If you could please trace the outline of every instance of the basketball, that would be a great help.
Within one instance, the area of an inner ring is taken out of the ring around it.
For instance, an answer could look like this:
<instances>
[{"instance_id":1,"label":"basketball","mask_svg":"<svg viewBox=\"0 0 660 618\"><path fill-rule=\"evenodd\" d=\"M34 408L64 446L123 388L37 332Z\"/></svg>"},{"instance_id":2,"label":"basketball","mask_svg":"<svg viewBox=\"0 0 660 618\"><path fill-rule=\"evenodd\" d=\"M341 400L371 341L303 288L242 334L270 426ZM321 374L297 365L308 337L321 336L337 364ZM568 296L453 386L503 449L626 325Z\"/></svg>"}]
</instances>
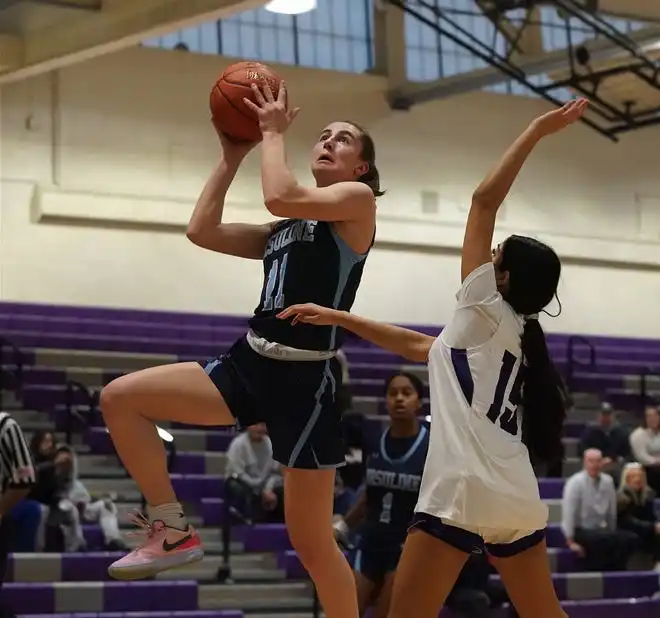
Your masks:
<instances>
[{"instance_id":1,"label":"basketball","mask_svg":"<svg viewBox=\"0 0 660 618\"><path fill-rule=\"evenodd\" d=\"M261 139L261 133L256 114L244 104L243 97L256 102L250 85L254 83L261 87L267 84L276 98L278 93L281 79L274 71L264 64L253 62L239 62L228 67L217 80L213 86L210 97L210 109L216 125L219 129L230 137L240 141L257 141Z\"/></svg>"}]
</instances>

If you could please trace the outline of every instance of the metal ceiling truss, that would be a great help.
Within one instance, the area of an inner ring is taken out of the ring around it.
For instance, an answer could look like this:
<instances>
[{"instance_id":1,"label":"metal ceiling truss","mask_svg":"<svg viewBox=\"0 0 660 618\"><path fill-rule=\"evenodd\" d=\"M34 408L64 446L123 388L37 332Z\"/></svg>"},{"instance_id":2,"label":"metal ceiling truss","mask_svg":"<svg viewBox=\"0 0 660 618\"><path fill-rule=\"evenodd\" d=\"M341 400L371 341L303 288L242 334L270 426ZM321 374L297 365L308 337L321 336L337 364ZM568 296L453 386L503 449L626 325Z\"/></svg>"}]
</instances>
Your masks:
<instances>
[{"instance_id":1,"label":"metal ceiling truss","mask_svg":"<svg viewBox=\"0 0 660 618\"><path fill-rule=\"evenodd\" d=\"M610 78L627 74L643 81L649 87L660 91L660 64L644 53L637 43L615 28L595 12L596 4L593 0L474 0L481 13L470 14L487 17L495 26L493 38L489 42L480 40L457 22L455 9L439 8L435 0L385 0L390 4L398 8L501 72L507 78L524 86L535 94L557 106L561 106L565 102L556 96L558 90L567 88L586 95L592 103L589 116L582 119L585 124L612 141L618 141L618 134L653 125L660 124L660 108L636 110L638 101L608 101L605 95L601 96L601 87ZM566 70L569 76L540 85L534 84L530 78L539 72L527 72L517 64L513 57L520 58L519 41L527 27L540 25L529 18L531 11L540 5L556 7L565 21L565 29L569 44L566 50ZM590 65L590 53L584 45L573 43L578 26L581 33L587 30L593 33L593 38L607 41L613 50L607 56L617 61L617 65L595 70ZM413 96L406 96L394 93L390 104L397 109L407 109L419 101ZM512 27L512 22L507 19L507 11L526 9L526 16L519 25ZM504 54L497 51L498 36L503 36L508 49Z\"/></svg>"}]
</instances>

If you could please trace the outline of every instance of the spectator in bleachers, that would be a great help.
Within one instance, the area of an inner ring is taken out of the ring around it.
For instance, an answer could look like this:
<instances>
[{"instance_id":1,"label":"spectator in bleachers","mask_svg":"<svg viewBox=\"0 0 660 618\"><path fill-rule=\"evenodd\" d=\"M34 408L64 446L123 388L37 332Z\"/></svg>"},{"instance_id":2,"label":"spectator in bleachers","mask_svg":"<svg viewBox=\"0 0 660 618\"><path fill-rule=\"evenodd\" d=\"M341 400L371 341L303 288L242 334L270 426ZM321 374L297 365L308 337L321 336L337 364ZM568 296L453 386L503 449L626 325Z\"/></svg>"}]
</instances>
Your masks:
<instances>
[{"instance_id":1,"label":"spectator in bleachers","mask_svg":"<svg viewBox=\"0 0 660 618\"><path fill-rule=\"evenodd\" d=\"M239 510L242 515L251 520L283 521L283 481L280 466L273 458L272 444L264 422L247 427L247 430L234 437L228 448L225 489L230 504Z\"/></svg>"},{"instance_id":2,"label":"spectator in bleachers","mask_svg":"<svg viewBox=\"0 0 660 618\"><path fill-rule=\"evenodd\" d=\"M653 488L656 493L660 494L660 413L655 405L650 405L645 408L645 418L643 426L639 427L632 432L630 436L630 445L632 450L632 454L635 460L644 466L646 473L648 485Z\"/></svg>"},{"instance_id":3,"label":"spectator in bleachers","mask_svg":"<svg viewBox=\"0 0 660 618\"><path fill-rule=\"evenodd\" d=\"M53 433L49 431L36 431L31 441L31 449L35 464L36 484L27 499L40 504L41 512L41 520L35 543L37 551L60 551L71 552L80 550L84 545L80 528L79 513L66 501L62 501L60 480L58 474L58 469L64 463L65 459L62 455L57 453Z\"/></svg>"},{"instance_id":4,"label":"spectator in bleachers","mask_svg":"<svg viewBox=\"0 0 660 618\"><path fill-rule=\"evenodd\" d=\"M654 500L657 494L647 485L645 472L643 466L638 463L627 463L623 469L618 497L618 524L621 529L632 531L640 538L642 551L651 555L655 563L656 572L660 570L660 525L654 509Z\"/></svg>"},{"instance_id":5,"label":"spectator in bleachers","mask_svg":"<svg viewBox=\"0 0 660 618\"><path fill-rule=\"evenodd\" d=\"M583 470L573 475L566 481L562 503L562 528L569 548L584 559L585 568L591 571L616 571L625 570L628 560L639 544L636 535L628 530L617 529L617 498L614 482L611 476L603 471L603 455L598 449L588 449L583 456Z\"/></svg>"},{"instance_id":6,"label":"spectator in bleachers","mask_svg":"<svg viewBox=\"0 0 660 618\"><path fill-rule=\"evenodd\" d=\"M36 483L29 496L29 499L38 501L42 504L49 505L53 504L57 498L57 492L58 486L54 464L55 456L55 444L53 432L40 430L34 433L30 443L30 447L34 460L37 477Z\"/></svg>"},{"instance_id":7,"label":"spectator in bleachers","mask_svg":"<svg viewBox=\"0 0 660 618\"><path fill-rule=\"evenodd\" d=\"M604 401L601 406L595 423L589 424L582 433L579 442L578 454L581 458L587 449L597 449L603 454L603 471L611 475L616 483L619 479L624 464L630 457L631 451L628 431L616 421L616 415L612 405Z\"/></svg>"},{"instance_id":8,"label":"spectator in bleachers","mask_svg":"<svg viewBox=\"0 0 660 618\"><path fill-rule=\"evenodd\" d=\"M79 516L76 522L76 537L79 542L79 547L83 547L85 543L80 524L80 519L89 523L98 523L102 531L104 543L104 549L108 551L122 551L128 549L121 537L119 527L117 507L109 495L99 499L93 499L78 475L78 462L76 454L69 445L60 445L57 449L58 466L56 470L59 484L59 494L64 503L69 502Z\"/></svg>"}]
</instances>

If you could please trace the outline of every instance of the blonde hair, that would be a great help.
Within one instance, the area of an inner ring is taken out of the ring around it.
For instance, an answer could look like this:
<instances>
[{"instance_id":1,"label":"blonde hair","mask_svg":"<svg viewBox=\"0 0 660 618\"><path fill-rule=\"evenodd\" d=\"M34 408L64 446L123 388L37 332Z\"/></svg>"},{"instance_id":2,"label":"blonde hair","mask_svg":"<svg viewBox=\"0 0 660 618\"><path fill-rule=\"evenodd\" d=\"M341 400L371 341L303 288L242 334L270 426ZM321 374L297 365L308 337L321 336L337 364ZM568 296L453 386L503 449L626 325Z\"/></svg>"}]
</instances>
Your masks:
<instances>
[{"instance_id":1,"label":"blonde hair","mask_svg":"<svg viewBox=\"0 0 660 618\"><path fill-rule=\"evenodd\" d=\"M631 462L625 464L622 469L620 483L620 487L627 485L627 480L629 472L635 470L639 470L642 475L644 486L645 489L647 486L647 477L646 472L642 464L635 462Z\"/></svg>"}]
</instances>

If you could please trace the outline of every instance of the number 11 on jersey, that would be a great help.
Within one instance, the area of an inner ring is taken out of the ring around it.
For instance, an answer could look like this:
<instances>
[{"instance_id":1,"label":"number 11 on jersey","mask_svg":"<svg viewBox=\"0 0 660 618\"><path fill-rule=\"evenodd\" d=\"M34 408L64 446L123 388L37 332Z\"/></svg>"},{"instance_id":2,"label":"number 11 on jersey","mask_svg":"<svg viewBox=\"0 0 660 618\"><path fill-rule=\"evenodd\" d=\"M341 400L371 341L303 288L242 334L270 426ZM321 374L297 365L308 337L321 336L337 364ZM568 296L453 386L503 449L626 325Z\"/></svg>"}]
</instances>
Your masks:
<instances>
[{"instance_id":1,"label":"number 11 on jersey","mask_svg":"<svg viewBox=\"0 0 660 618\"><path fill-rule=\"evenodd\" d=\"M283 289L287 266L288 254L281 257L281 264L279 259L274 260L268 275L265 291L263 311L271 311L274 309L283 309L285 305ZM277 294L273 295L277 286Z\"/></svg>"}]
</instances>

